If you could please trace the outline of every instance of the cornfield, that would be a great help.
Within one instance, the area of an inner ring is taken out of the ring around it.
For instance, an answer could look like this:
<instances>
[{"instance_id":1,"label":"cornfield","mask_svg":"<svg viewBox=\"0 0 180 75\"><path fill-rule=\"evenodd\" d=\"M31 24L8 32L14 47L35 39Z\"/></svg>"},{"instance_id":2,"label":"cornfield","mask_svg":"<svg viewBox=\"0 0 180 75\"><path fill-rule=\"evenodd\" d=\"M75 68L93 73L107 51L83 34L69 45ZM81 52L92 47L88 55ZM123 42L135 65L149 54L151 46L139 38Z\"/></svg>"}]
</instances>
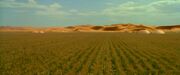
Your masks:
<instances>
[{"instance_id":1,"label":"cornfield","mask_svg":"<svg viewBox=\"0 0 180 75\"><path fill-rule=\"evenodd\" d=\"M129 33L107 32L81 32L55 33L51 32L43 34L39 34L23 32L1 32L0 35L0 75L180 75L180 33L170 33L162 35L160 34L143 34Z\"/></svg>"}]
</instances>

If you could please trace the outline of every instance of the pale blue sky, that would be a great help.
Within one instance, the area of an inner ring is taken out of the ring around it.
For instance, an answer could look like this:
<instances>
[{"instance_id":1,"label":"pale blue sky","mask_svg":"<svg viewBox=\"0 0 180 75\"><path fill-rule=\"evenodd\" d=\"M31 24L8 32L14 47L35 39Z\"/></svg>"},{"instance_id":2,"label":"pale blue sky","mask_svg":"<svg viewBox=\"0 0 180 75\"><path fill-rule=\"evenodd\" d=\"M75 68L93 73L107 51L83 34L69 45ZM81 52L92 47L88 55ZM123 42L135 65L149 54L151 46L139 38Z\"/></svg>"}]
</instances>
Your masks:
<instances>
[{"instance_id":1,"label":"pale blue sky","mask_svg":"<svg viewBox=\"0 0 180 75\"><path fill-rule=\"evenodd\" d=\"M88 24L103 25L121 23L133 23L137 24L156 25L171 25L180 24L180 0L0 0L0 26L53 26L62 26L73 25Z\"/></svg>"}]
</instances>

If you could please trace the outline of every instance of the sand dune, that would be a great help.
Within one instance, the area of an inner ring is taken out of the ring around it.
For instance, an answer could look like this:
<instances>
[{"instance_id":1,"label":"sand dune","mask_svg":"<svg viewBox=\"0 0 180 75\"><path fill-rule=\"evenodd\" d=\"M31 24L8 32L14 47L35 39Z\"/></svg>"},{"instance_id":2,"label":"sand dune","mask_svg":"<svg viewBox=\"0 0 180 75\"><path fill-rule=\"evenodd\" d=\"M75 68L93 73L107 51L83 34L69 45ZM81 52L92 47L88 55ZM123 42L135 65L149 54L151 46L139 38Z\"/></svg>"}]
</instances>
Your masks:
<instances>
[{"instance_id":1,"label":"sand dune","mask_svg":"<svg viewBox=\"0 0 180 75\"><path fill-rule=\"evenodd\" d=\"M20 27L4 26L0 26L0 31L3 32L29 32L38 33L55 32L127 32L134 33L132 32L137 33L142 33L151 34L149 33L165 34L167 32L180 32L180 25L164 26L148 26L144 25L128 24L114 24L110 25L99 26L91 25L79 25L75 26L61 27L53 27L41 28L25 27Z\"/></svg>"}]
</instances>

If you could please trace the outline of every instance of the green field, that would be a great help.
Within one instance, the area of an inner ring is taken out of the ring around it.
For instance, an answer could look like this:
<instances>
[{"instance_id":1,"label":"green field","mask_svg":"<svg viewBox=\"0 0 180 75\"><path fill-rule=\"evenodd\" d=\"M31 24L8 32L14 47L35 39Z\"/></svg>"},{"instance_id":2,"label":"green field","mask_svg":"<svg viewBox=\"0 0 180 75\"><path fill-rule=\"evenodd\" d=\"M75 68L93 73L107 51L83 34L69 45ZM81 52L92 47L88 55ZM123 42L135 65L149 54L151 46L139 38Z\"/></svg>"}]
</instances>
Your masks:
<instances>
[{"instance_id":1,"label":"green field","mask_svg":"<svg viewBox=\"0 0 180 75\"><path fill-rule=\"evenodd\" d=\"M5 32L0 34L0 75L136 75L180 75L180 33L168 33L163 35L159 34L144 34L132 33L104 32L99 33L93 32L95 33L86 32L58 33L47 33L43 34L12 32Z\"/></svg>"}]
</instances>

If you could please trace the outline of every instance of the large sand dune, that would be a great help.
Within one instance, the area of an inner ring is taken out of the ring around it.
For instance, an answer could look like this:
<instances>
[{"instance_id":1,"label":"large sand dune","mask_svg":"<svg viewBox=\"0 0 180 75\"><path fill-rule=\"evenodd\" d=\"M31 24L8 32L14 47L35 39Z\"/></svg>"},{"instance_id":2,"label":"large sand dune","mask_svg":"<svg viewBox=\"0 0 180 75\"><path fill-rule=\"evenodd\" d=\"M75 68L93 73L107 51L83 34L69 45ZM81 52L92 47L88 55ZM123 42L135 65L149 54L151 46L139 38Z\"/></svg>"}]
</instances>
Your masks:
<instances>
[{"instance_id":1,"label":"large sand dune","mask_svg":"<svg viewBox=\"0 0 180 75\"><path fill-rule=\"evenodd\" d=\"M180 32L180 25L163 26L149 26L145 25L129 24L114 24L110 25L97 26L93 25L79 25L75 26L61 27L51 27L41 28L25 27L20 27L4 26L0 26L0 31L3 32L30 32L37 33L54 32L121 32L138 33L144 33L148 34L152 33L165 34L167 32Z\"/></svg>"}]
</instances>

